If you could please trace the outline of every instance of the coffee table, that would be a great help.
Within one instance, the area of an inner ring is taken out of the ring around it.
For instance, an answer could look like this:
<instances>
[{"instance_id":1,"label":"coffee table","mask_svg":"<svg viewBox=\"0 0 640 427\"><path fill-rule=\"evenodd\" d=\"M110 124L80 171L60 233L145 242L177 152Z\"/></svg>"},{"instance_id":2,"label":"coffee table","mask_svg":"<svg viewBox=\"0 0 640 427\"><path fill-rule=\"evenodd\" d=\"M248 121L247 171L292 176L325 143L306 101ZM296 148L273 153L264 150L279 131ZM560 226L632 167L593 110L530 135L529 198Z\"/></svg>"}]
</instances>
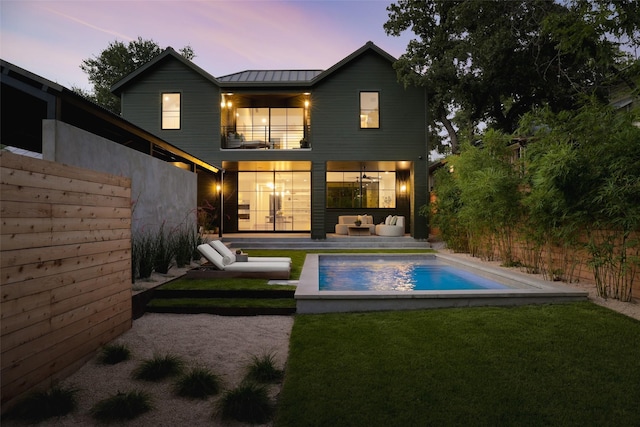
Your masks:
<instances>
[{"instance_id":1,"label":"coffee table","mask_svg":"<svg viewBox=\"0 0 640 427\"><path fill-rule=\"evenodd\" d=\"M357 226L353 225L355 226L349 226L348 229L348 235L353 236L357 236L370 235L370 228L367 226Z\"/></svg>"}]
</instances>

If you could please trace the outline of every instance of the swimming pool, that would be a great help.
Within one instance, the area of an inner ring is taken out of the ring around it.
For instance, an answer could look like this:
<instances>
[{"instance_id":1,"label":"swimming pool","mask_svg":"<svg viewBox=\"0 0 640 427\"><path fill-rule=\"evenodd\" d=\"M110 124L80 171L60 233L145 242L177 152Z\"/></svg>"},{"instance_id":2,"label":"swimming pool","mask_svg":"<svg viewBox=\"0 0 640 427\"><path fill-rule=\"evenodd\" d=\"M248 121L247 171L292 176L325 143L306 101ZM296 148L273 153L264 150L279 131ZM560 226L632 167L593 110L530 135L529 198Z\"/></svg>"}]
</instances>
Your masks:
<instances>
[{"instance_id":1,"label":"swimming pool","mask_svg":"<svg viewBox=\"0 0 640 427\"><path fill-rule=\"evenodd\" d=\"M319 291L412 291L435 290L447 291L451 290L492 289L509 289L505 285L465 270L442 264L433 256L426 256L402 258L377 256L373 257L351 256L347 255L343 257L319 257Z\"/></svg>"},{"instance_id":2,"label":"swimming pool","mask_svg":"<svg viewBox=\"0 0 640 427\"><path fill-rule=\"evenodd\" d=\"M491 305L510 305L587 300L587 293L570 289L558 284L541 280L531 276L509 270L496 268L450 255L439 254L307 254L295 295L298 313L315 313L415 309ZM430 279L420 279L421 274Z\"/></svg>"}]
</instances>

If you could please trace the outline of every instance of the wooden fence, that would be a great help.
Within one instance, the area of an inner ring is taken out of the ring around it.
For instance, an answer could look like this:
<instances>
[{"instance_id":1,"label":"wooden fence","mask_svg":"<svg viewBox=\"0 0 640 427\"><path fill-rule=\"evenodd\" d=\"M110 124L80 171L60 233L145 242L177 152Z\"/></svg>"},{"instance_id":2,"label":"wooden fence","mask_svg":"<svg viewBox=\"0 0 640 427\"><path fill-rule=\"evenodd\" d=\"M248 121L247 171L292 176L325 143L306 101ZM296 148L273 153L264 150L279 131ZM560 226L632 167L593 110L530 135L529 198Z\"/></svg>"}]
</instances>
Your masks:
<instances>
[{"instance_id":1,"label":"wooden fence","mask_svg":"<svg viewBox=\"0 0 640 427\"><path fill-rule=\"evenodd\" d=\"M131 328L131 179L2 152L0 156L0 208L2 225L0 231L1 278L0 282L1 356L1 387L3 411L8 402L25 392L39 386L46 387L55 379L67 376L93 355L98 348Z\"/></svg>"}]
</instances>

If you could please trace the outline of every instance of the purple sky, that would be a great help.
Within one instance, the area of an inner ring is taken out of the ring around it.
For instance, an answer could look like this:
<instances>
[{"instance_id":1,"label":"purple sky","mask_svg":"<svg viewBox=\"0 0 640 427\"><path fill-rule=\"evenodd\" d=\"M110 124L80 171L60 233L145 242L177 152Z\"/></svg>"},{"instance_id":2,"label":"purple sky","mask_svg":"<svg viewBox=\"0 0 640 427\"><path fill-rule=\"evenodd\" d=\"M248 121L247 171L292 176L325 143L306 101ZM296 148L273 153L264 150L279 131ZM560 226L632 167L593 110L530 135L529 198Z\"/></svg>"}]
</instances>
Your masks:
<instances>
[{"instance_id":1,"label":"purple sky","mask_svg":"<svg viewBox=\"0 0 640 427\"><path fill-rule=\"evenodd\" d=\"M117 0L0 0L0 58L66 87L78 86L86 89L90 87L85 75L79 67L82 60L96 56L115 40L126 43L137 38L152 39L162 47L171 46L177 50L187 45L192 47L196 55L193 62L214 76L220 76L249 69L326 69L370 41L397 58L404 52L411 34L399 38L387 36L382 28L388 17L386 8L393 0L323 0L319 1L223 0L184 1L178 0L145 0L139 1Z\"/></svg>"}]
</instances>

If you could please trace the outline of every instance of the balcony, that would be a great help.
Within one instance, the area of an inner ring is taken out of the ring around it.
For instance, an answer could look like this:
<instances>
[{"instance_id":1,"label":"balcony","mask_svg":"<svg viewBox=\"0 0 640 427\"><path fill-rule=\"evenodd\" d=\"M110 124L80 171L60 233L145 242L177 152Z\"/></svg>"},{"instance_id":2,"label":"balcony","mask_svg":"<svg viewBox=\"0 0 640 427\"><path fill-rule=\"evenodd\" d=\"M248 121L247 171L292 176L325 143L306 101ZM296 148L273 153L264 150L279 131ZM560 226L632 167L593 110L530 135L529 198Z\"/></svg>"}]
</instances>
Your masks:
<instances>
[{"instance_id":1,"label":"balcony","mask_svg":"<svg viewBox=\"0 0 640 427\"><path fill-rule=\"evenodd\" d=\"M221 149L242 149L289 150L310 148L310 102L308 93L268 94L242 93L225 93L222 98L221 105Z\"/></svg>"},{"instance_id":2,"label":"balcony","mask_svg":"<svg viewBox=\"0 0 640 427\"><path fill-rule=\"evenodd\" d=\"M265 125L259 126L244 125L246 126L222 126L221 133L221 147L225 149L255 149L284 150L306 148L310 148L309 138L310 136L310 127L301 125L283 126L271 126Z\"/></svg>"}]
</instances>

